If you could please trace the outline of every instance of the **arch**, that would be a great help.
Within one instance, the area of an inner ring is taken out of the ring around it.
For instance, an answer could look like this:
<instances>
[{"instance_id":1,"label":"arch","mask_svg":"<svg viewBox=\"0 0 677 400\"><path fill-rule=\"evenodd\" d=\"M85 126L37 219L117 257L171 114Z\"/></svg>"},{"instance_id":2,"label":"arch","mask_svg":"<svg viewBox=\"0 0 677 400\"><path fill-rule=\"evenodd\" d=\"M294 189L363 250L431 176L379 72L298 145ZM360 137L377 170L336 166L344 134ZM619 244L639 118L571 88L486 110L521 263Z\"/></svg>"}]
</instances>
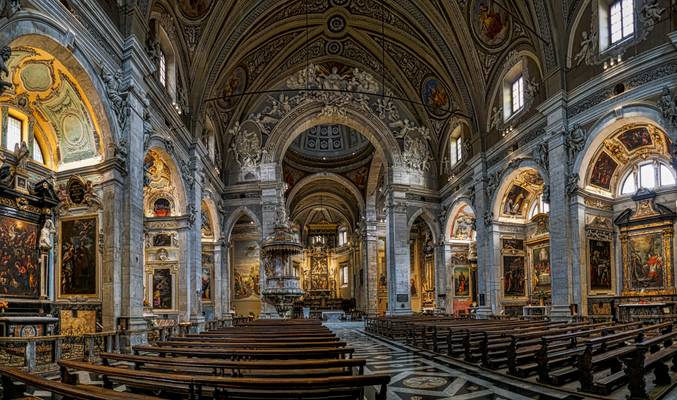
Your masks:
<instances>
[{"instance_id":1,"label":"arch","mask_svg":"<svg viewBox=\"0 0 677 400\"><path fill-rule=\"evenodd\" d=\"M539 174L540 177L543 181L543 186L548 185L548 181L546 179L547 175L544 175L541 168L534 163L528 162L524 162L515 168L506 170L502 175L499 187L496 190L490 204L492 205L491 209L494 216L498 219L501 215L501 209L503 205L503 200L512 186L517 177L524 172L531 170ZM530 199L529 203L524 206L526 214L533 199Z\"/></svg>"},{"instance_id":2,"label":"arch","mask_svg":"<svg viewBox=\"0 0 677 400\"><path fill-rule=\"evenodd\" d=\"M549 172L545 169L533 159L529 158L524 158L520 159L515 159L511 161L506 168L495 172L497 175L498 182L500 182L493 194L489 199L489 204L492 205L491 210L495 212L496 204L499 199L502 199L501 189L504 189L506 183L512 181L507 177L514 177L516 172L526 169L531 169L536 170L544 182L544 185L549 185ZM498 215L496 212L494 215Z\"/></svg>"},{"instance_id":3,"label":"arch","mask_svg":"<svg viewBox=\"0 0 677 400\"><path fill-rule=\"evenodd\" d=\"M58 60L74 76L92 111L91 116L100 135L101 141L99 147L102 158L108 158L113 152L105 150L113 148L122 136L121 129L118 125L116 117L102 81L99 77L101 67L92 64L93 59L82 52L81 48L77 46L71 46L74 40L73 33L52 19L44 15L36 13L31 13L29 18L15 17L0 26L0 32L2 32L2 42L11 47L18 46L34 47L44 51ZM108 69L113 71L114 67L110 65ZM69 48L63 47L65 43Z\"/></svg>"},{"instance_id":4,"label":"arch","mask_svg":"<svg viewBox=\"0 0 677 400\"><path fill-rule=\"evenodd\" d=\"M274 162L281 163L288 148L295 138L304 131L318 125L337 124L345 125L357 131L366 137L387 162L385 163L386 167L392 166L400 157L400 149L397 141L389 129L381 120L359 108L356 104L350 103L343 106L344 116L334 115L328 115L324 110L325 105L319 102L312 102L303 104L283 117L272 130L263 150L271 157Z\"/></svg>"},{"instance_id":5,"label":"arch","mask_svg":"<svg viewBox=\"0 0 677 400\"><path fill-rule=\"evenodd\" d=\"M425 208L419 208L409 219L407 225L407 231L410 232L414 223L419 216L426 222L433 236L433 241L438 242L440 235L440 231L439 226L434 216L431 211Z\"/></svg>"},{"instance_id":6,"label":"arch","mask_svg":"<svg viewBox=\"0 0 677 400\"><path fill-rule=\"evenodd\" d=\"M321 195L325 198L332 199L336 201L347 209L350 215L348 215L342 210L334 205L325 203L322 207L334 210L348 222L354 224L357 222L356 217L350 210L349 205L341 198L333 194L329 193L324 193ZM291 217L292 220L294 220L302 213L310 209L319 207L316 203L305 204L303 203L299 203L300 207L297 207ZM319 194L315 194L308 197L309 201L315 197L320 195Z\"/></svg>"},{"instance_id":7,"label":"arch","mask_svg":"<svg viewBox=\"0 0 677 400\"><path fill-rule=\"evenodd\" d=\"M207 212L210 219L210 225L213 231L213 238L214 242L218 241L221 237L221 229L218 216L216 205L213 199L209 197L203 197L202 202Z\"/></svg>"},{"instance_id":8,"label":"arch","mask_svg":"<svg viewBox=\"0 0 677 400\"><path fill-rule=\"evenodd\" d=\"M651 124L663 131L670 140L674 140L670 134L671 130L665 126L664 120L661 113L655 107L644 104L639 104L635 103L622 107L621 110L614 110L600 117L591 127L588 132L586 143L583 149L577 156L573 166L572 170L578 172L580 177L584 177L594 159L595 155L605 139L612 133L626 125L635 123L642 124ZM581 183L579 180L579 187Z\"/></svg>"},{"instance_id":9,"label":"arch","mask_svg":"<svg viewBox=\"0 0 677 400\"><path fill-rule=\"evenodd\" d=\"M223 225L223 231L225 235L226 242L229 242L234 227L237 222L242 216L246 216L254 222L258 229L262 226L260 221L256 214L246 206L240 206L232 212L228 218L225 221Z\"/></svg>"},{"instance_id":10,"label":"arch","mask_svg":"<svg viewBox=\"0 0 677 400\"><path fill-rule=\"evenodd\" d=\"M319 180L329 180L337 183L343 186L350 191L358 202L359 211L363 212L365 207L365 203L361 193L357 187L350 180L343 176L335 173L325 172L321 172L312 175L306 176L296 183L287 196L286 205L288 210L289 209L295 197L303 187Z\"/></svg>"},{"instance_id":11,"label":"arch","mask_svg":"<svg viewBox=\"0 0 677 400\"><path fill-rule=\"evenodd\" d=\"M151 204L150 200L154 200L160 196L168 196L172 198L174 203L174 207L172 215L184 215L186 211L187 197L184 183L177 165L177 160L174 154L168 152L164 145L160 147L156 146L149 147L144 156L144 163L151 152L155 152L167 166L170 170L171 186L167 188L161 188L155 189L144 186L144 198L145 212L146 216L150 216L149 210L151 209Z\"/></svg>"},{"instance_id":12,"label":"arch","mask_svg":"<svg viewBox=\"0 0 677 400\"><path fill-rule=\"evenodd\" d=\"M446 241L450 240L452 233L453 225L455 221L455 218L459 211L465 208L469 208L473 216L476 216L476 214L471 201L468 197L463 196L454 200L451 205L445 217L444 234L443 240Z\"/></svg>"}]
</instances>

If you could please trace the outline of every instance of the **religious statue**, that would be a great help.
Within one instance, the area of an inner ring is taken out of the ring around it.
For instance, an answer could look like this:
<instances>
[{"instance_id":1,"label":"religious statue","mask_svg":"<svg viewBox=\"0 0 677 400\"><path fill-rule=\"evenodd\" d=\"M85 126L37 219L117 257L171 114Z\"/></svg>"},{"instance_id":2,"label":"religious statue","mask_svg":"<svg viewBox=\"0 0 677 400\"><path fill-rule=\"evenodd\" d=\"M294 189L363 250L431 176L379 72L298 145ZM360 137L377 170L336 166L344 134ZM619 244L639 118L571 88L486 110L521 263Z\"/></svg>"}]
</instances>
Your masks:
<instances>
[{"instance_id":1,"label":"religious statue","mask_svg":"<svg viewBox=\"0 0 677 400\"><path fill-rule=\"evenodd\" d=\"M27 162L29 158L29 151L27 145L25 141L21 141L21 143L16 143L14 149L14 154L16 158L16 167L21 170L25 170Z\"/></svg>"},{"instance_id":2,"label":"religious statue","mask_svg":"<svg viewBox=\"0 0 677 400\"><path fill-rule=\"evenodd\" d=\"M661 16L666 9L660 6L657 0L648 0L644 5L640 11L640 19L644 28L641 31L641 40L644 40L654 28L654 26L661 20Z\"/></svg>"},{"instance_id":3,"label":"religious statue","mask_svg":"<svg viewBox=\"0 0 677 400\"><path fill-rule=\"evenodd\" d=\"M123 95L123 74L121 69L119 69L114 73L109 72L102 69L102 75L101 75L106 91L107 96L111 103L118 120L118 123L121 128L126 125L127 116L127 112L126 108L127 102Z\"/></svg>"},{"instance_id":4,"label":"religious statue","mask_svg":"<svg viewBox=\"0 0 677 400\"><path fill-rule=\"evenodd\" d=\"M2 95L6 89L12 87L11 83L7 81L1 80L2 74L9 76L9 70L6 64L11 56L11 49L8 45L0 49L0 95Z\"/></svg>"},{"instance_id":5,"label":"religious statue","mask_svg":"<svg viewBox=\"0 0 677 400\"><path fill-rule=\"evenodd\" d=\"M581 62L585 61L587 65L592 65L592 57L594 56L595 46L595 35L589 35L587 31L583 31L580 46L579 52L573 57L577 67Z\"/></svg>"},{"instance_id":6,"label":"religious statue","mask_svg":"<svg viewBox=\"0 0 677 400\"><path fill-rule=\"evenodd\" d=\"M500 126L502 122L502 109L499 107L493 107L490 120L490 124L489 129L499 129Z\"/></svg>"},{"instance_id":7,"label":"religious statue","mask_svg":"<svg viewBox=\"0 0 677 400\"><path fill-rule=\"evenodd\" d=\"M546 141L542 141L536 148L533 153L533 156L537 164L539 164L546 172L549 168L549 153L548 144Z\"/></svg>"},{"instance_id":8,"label":"religious statue","mask_svg":"<svg viewBox=\"0 0 677 400\"><path fill-rule=\"evenodd\" d=\"M578 124L574 124L572 130L568 132L565 138L565 143L567 151L568 159L569 166L572 166L579 152L583 150L587 136L586 132Z\"/></svg>"},{"instance_id":9,"label":"religious statue","mask_svg":"<svg viewBox=\"0 0 677 400\"><path fill-rule=\"evenodd\" d=\"M56 232L53 221L51 219L47 219L44 224L41 230L39 240L39 246L42 251L46 252L51 249L53 244L51 235Z\"/></svg>"},{"instance_id":10,"label":"religious statue","mask_svg":"<svg viewBox=\"0 0 677 400\"><path fill-rule=\"evenodd\" d=\"M667 87L664 87L660 98L657 103L657 106L666 122L668 126L677 127L677 95Z\"/></svg>"}]
</instances>

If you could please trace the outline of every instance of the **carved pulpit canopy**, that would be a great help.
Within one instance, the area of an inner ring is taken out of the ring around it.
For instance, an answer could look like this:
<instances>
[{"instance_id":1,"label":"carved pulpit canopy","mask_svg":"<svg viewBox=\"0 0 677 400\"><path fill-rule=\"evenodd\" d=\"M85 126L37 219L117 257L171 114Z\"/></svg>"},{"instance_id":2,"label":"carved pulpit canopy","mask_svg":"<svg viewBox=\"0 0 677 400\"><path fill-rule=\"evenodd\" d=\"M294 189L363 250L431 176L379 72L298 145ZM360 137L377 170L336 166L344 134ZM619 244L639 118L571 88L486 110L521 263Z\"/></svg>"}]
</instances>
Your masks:
<instances>
[{"instance_id":1,"label":"carved pulpit canopy","mask_svg":"<svg viewBox=\"0 0 677 400\"><path fill-rule=\"evenodd\" d=\"M620 227L627 227L656 222L670 222L670 224L674 221L676 214L668 208L655 202L656 193L647 189L640 189L636 194L632 196L632 200L635 201L635 211L629 208L623 211L613 222Z\"/></svg>"}]
</instances>

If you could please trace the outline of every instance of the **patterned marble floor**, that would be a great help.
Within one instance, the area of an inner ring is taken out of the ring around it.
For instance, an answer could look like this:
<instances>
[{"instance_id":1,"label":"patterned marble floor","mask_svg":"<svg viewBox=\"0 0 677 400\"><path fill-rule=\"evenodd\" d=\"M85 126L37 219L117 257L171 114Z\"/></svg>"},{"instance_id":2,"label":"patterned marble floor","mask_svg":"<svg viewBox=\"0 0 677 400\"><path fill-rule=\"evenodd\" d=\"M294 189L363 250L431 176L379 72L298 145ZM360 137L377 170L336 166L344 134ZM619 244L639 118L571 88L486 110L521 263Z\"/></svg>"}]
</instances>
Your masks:
<instances>
[{"instance_id":1,"label":"patterned marble floor","mask_svg":"<svg viewBox=\"0 0 677 400\"><path fill-rule=\"evenodd\" d=\"M496 374L489 376L485 372L471 366L461 367L443 360L429 352L412 351L404 346L395 345L368 335L364 332L362 323L345 323L341 324L326 324L355 349L355 357L363 357L368 359L366 373L384 373L392 376L388 391L388 400L435 400L442 399L469 400L473 399L482 400L564 399L582 399L580 395L572 395L521 382L511 382Z\"/></svg>"}]
</instances>

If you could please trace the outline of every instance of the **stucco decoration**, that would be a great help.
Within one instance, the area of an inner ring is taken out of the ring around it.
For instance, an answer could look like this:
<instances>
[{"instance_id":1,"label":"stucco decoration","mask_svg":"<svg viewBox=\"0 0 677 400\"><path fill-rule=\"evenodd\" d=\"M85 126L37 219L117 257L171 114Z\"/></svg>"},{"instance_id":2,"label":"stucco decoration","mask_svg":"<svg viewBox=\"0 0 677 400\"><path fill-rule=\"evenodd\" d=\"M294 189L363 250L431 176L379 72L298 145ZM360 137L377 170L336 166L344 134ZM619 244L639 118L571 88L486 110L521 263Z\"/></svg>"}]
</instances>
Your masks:
<instances>
[{"instance_id":1,"label":"stucco decoration","mask_svg":"<svg viewBox=\"0 0 677 400\"><path fill-rule=\"evenodd\" d=\"M567 132L565 136L565 146L567 150L568 160L568 166L570 170L575 162L577 156L584 148L587 137L587 133L582 127L577 124L575 124L570 131Z\"/></svg>"},{"instance_id":2,"label":"stucco decoration","mask_svg":"<svg viewBox=\"0 0 677 400\"><path fill-rule=\"evenodd\" d=\"M229 130L229 134L233 137L230 146L229 151L233 153L236 161L242 170L247 171L253 171L258 167L261 161L263 153L260 142L259 135L254 131L247 128L247 127L236 122L232 129Z\"/></svg>"},{"instance_id":3,"label":"stucco decoration","mask_svg":"<svg viewBox=\"0 0 677 400\"><path fill-rule=\"evenodd\" d=\"M657 103L657 106L661 113L666 123L670 128L677 129L677 90L664 87L660 98Z\"/></svg>"},{"instance_id":4,"label":"stucco decoration","mask_svg":"<svg viewBox=\"0 0 677 400\"><path fill-rule=\"evenodd\" d=\"M581 32L581 40L579 46L579 50L574 57L575 65L579 66L584 60L586 65L594 65L595 63L594 59L597 49L597 43L596 32L590 33L586 31Z\"/></svg>"},{"instance_id":5,"label":"stucco decoration","mask_svg":"<svg viewBox=\"0 0 677 400\"><path fill-rule=\"evenodd\" d=\"M9 72L8 81L14 84L11 95L7 100L15 104L33 120L39 131L53 133L56 140L52 148L46 149L52 156L55 164L66 164L91 159L99 156L101 141L93 115L92 108L74 76L56 59L45 51L23 46L0 50L0 71ZM5 89L8 84L0 83L0 88ZM33 143L29 143L29 150L31 152Z\"/></svg>"},{"instance_id":6,"label":"stucco decoration","mask_svg":"<svg viewBox=\"0 0 677 400\"><path fill-rule=\"evenodd\" d=\"M654 28L657 23L660 22L662 14L665 12L665 8L661 7L658 3L658 0L647 0L643 7L641 9L639 13L640 20L642 27L640 39L643 40L647 38L649 34Z\"/></svg>"},{"instance_id":7,"label":"stucco decoration","mask_svg":"<svg viewBox=\"0 0 677 400\"><path fill-rule=\"evenodd\" d=\"M412 137L410 134L404 137L404 151L402 154L402 161L405 166L411 170L426 172L430 169L433 159L430 154L426 140L422 137Z\"/></svg>"},{"instance_id":8,"label":"stucco decoration","mask_svg":"<svg viewBox=\"0 0 677 400\"><path fill-rule=\"evenodd\" d=\"M3 74L9 76L9 71L6 64L9 59L11 55L11 48L5 45L0 51L0 78ZM0 95L2 95L6 89L11 87L12 85L10 82L4 81L0 79Z\"/></svg>"},{"instance_id":9,"label":"stucco decoration","mask_svg":"<svg viewBox=\"0 0 677 400\"><path fill-rule=\"evenodd\" d=\"M105 85L107 97L111 103L114 112L117 118L118 126L122 129L126 128L127 114L127 102L122 79L123 79L122 71L119 69L114 72L107 71L102 68L101 77Z\"/></svg>"},{"instance_id":10,"label":"stucco decoration","mask_svg":"<svg viewBox=\"0 0 677 400\"><path fill-rule=\"evenodd\" d=\"M356 68L346 68L340 69L335 66L328 70L325 66L311 64L306 68L302 69L290 77L286 82L286 88L297 91L293 96L282 93L277 96L269 96L265 106L258 112L250 114L247 120L240 122L241 127L247 122L253 122L260 130L263 135L268 135L281 119L300 106L310 103L319 103L323 105L321 114L325 116L343 117L346 113L345 106L349 104L355 106L383 121L385 125L389 127L395 138L403 138L416 134L427 139L430 137L429 129L403 117L396 103L389 97L394 95L389 89L382 90L381 86L377 79L369 73ZM385 97L375 96L383 93Z\"/></svg>"},{"instance_id":11,"label":"stucco decoration","mask_svg":"<svg viewBox=\"0 0 677 400\"><path fill-rule=\"evenodd\" d=\"M21 8L20 0L0 0L0 18L10 18L20 10Z\"/></svg>"}]
</instances>

